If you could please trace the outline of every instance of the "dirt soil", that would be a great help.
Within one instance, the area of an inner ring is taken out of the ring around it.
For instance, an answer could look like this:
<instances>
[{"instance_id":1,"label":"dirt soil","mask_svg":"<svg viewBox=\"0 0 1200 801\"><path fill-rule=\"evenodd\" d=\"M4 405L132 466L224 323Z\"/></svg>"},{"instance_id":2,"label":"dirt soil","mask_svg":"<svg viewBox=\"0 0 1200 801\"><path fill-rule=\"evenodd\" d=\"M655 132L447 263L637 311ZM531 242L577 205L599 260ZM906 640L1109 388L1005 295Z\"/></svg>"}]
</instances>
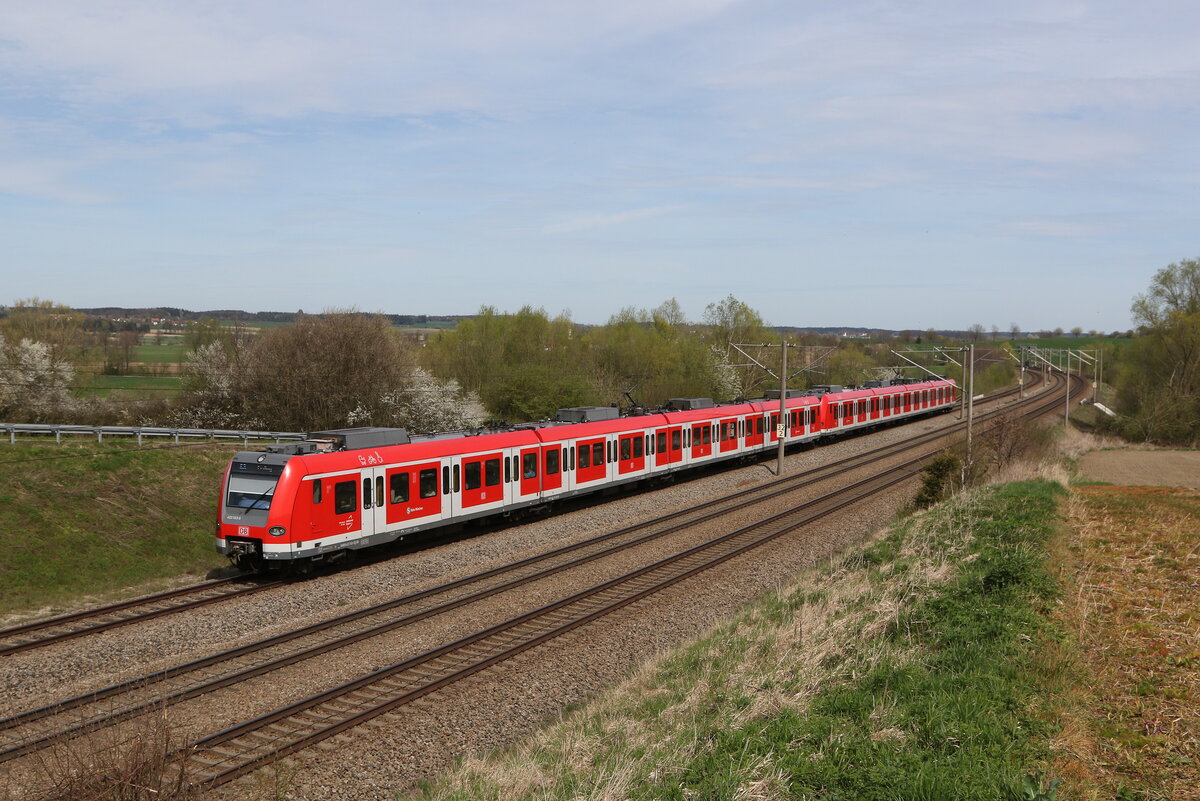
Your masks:
<instances>
[{"instance_id":1,"label":"dirt soil","mask_svg":"<svg viewBox=\"0 0 1200 801\"><path fill-rule=\"evenodd\" d=\"M1182 487L1200 491L1200 451L1154 450L1096 450L1088 453L1081 458L1078 471L1086 478L1121 486L1149 486Z\"/></svg>"}]
</instances>

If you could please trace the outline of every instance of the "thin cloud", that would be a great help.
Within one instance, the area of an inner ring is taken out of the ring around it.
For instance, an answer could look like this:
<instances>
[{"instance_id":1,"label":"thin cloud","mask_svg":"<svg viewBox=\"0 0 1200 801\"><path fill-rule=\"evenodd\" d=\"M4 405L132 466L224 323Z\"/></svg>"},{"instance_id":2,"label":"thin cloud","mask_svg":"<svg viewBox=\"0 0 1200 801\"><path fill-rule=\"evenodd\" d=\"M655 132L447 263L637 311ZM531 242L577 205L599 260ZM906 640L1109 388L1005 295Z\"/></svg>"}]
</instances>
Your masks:
<instances>
[{"instance_id":1,"label":"thin cloud","mask_svg":"<svg viewBox=\"0 0 1200 801\"><path fill-rule=\"evenodd\" d=\"M621 212L580 217L543 228L544 233L552 234L567 233L622 224L658 217L676 212L682 208L681 206L666 205L655 207L634 209Z\"/></svg>"}]
</instances>

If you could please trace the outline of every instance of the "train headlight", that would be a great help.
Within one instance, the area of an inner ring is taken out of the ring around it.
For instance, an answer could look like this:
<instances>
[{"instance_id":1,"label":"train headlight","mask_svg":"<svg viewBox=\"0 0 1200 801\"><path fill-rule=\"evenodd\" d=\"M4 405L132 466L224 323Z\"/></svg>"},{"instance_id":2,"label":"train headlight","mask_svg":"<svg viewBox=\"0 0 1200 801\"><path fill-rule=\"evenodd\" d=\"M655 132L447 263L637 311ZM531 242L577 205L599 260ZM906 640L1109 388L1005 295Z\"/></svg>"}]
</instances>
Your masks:
<instances>
[{"instance_id":1,"label":"train headlight","mask_svg":"<svg viewBox=\"0 0 1200 801\"><path fill-rule=\"evenodd\" d=\"M281 537L285 535L286 531L285 527L281 526L273 526L268 529L269 534L274 537Z\"/></svg>"}]
</instances>

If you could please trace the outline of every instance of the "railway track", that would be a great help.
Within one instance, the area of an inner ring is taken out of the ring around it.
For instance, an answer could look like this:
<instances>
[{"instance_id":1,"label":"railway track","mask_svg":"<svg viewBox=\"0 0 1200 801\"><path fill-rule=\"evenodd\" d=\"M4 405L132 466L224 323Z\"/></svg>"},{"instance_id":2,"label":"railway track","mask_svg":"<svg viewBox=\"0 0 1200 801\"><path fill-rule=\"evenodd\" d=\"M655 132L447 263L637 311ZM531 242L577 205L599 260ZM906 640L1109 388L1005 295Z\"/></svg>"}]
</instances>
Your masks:
<instances>
[{"instance_id":1,"label":"railway track","mask_svg":"<svg viewBox=\"0 0 1200 801\"><path fill-rule=\"evenodd\" d=\"M0 759L10 759L35 750L63 737L74 737L140 714L149 708L179 702L435 615L635 546L670 533L832 477L840 473L944 439L963 423L946 430L925 433L910 439L723 498L687 513L631 527L452 583L210 657L0 721L0 736L6 741ZM105 713L95 715L67 715L67 711L103 700ZM934 449L904 463L909 470L895 480L904 480ZM287 754L304 745L283 748ZM65 720L73 721L64 729L60 724ZM278 729L279 723L262 724ZM299 740L310 743L307 734Z\"/></svg>"},{"instance_id":2,"label":"railway track","mask_svg":"<svg viewBox=\"0 0 1200 801\"><path fill-rule=\"evenodd\" d=\"M933 449L868 477L777 514L495 626L194 742L182 752L191 785L211 787L229 782L263 766L336 735L547 642L805 526L825 516L885 490L910 478L941 449ZM1032 404L1027 416L1038 416L1058 407L1057 400Z\"/></svg>"},{"instance_id":3,"label":"railway track","mask_svg":"<svg viewBox=\"0 0 1200 801\"><path fill-rule=\"evenodd\" d=\"M235 598L243 597L284 584L283 580L263 581L247 584L254 577L245 575L193 585L152 595L34 622L0 630L0 657L54 644L71 639L149 620ZM998 399L1017 392L1016 387L994 395L991 399Z\"/></svg>"},{"instance_id":4,"label":"railway track","mask_svg":"<svg viewBox=\"0 0 1200 801\"><path fill-rule=\"evenodd\" d=\"M21 756L61 738L80 736L164 705L175 704L417 622L678 532L728 513L766 501L952 434L961 424L945 429L928 432L865 453L828 463L765 485L720 498L681 514L675 514L608 533L505 566L279 635L0 720L0 763ZM84 706L97 706L102 701L102 711L92 714L72 712Z\"/></svg>"},{"instance_id":5,"label":"railway track","mask_svg":"<svg viewBox=\"0 0 1200 801\"><path fill-rule=\"evenodd\" d=\"M209 605L236 597L243 597L280 585L283 581L255 581L247 574L181 588L0 630L0 656L16 653L111 629Z\"/></svg>"}]
</instances>

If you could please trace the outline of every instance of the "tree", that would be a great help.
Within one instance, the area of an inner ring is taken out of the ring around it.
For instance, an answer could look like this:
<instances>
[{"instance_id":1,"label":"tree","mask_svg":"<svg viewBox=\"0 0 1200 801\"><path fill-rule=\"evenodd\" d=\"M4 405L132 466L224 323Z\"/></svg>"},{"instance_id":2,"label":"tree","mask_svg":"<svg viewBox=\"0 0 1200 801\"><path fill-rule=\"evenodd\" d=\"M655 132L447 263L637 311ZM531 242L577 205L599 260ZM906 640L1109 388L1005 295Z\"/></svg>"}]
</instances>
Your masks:
<instances>
[{"instance_id":1,"label":"tree","mask_svg":"<svg viewBox=\"0 0 1200 801\"><path fill-rule=\"evenodd\" d=\"M972 342L978 342L982 337L985 331L985 329L983 325L979 323L975 323L968 328L968 333Z\"/></svg>"},{"instance_id":2,"label":"tree","mask_svg":"<svg viewBox=\"0 0 1200 801\"><path fill-rule=\"evenodd\" d=\"M441 379L457 381L465 391L477 393L495 416L517 422L546 416L572 399L594 402L598 382L576 326L565 313L552 319L544 310L525 306L514 314L499 313L495 308L484 306L475 317L463 320L451 331L441 332L432 339L421 357L426 367ZM555 391L564 391L564 402L554 403Z\"/></svg>"},{"instance_id":3,"label":"tree","mask_svg":"<svg viewBox=\"0 0 1200 801\"><path fill-rule=\"evenodd\" d=\"M272 329L254 340L226 333L191 352L185 371L185 404L178 421L206 427L231 426L307 431L369 425L409 427L419 431L474 425L481 416L476 399L456 383L439 381L417 366L413 345L383 317L350 310L334 310L318 315L304 315L291 325Z\"/></svg>"},{"instance_id":4,"label":"tree","mask_svg":"<svg viewBox=\"0 0 1200 801\"><path fill-rule=\"evenodd\" d=\"M1021 338L1022 332L1021 327L1016 323L1014 322L1009 324L1009 328L1010 334L1012 340L1017 340Z\"/></svg>"},{"instance_id":5,"label":"tree","mask_svg":"<svg viewBox=\"0 0 1200 801\"><path fill-rule=\"evenodd\" d=\"M10 420L24 418L29 422L44 422L70 409L73 404L70 388L75 376L74 367L67 360L55 357L50 344L23 339L12 345L0 336L0 416Z\"/></svg>"},{"instance_id":6,"label":"tree","mask_svg":"<svg viewBox=\"0 0 1200 801\"><path fill-rule=\"evenodd\" d=\"M1144 327L1151 328L1166 323L1172 315L1188 315L1200 313L1200 260L1185 260L1169 265L1156 273L1147 292L1135 297L1131 310L1135 322Z\"/></svg>"},{"instance_id":7,"label":"tree","mask_svg":"<svg viewBox=\"0 0 1200 801\"><path fill-rule=\"evenodd\" d=\"M840 349L829 358L827 362L828 383L846 386L859 386L871 377L877 365L874 360L857 345L851 344Z\"/></svg>"},{"instance_id":8,"label":"tree","mask_svg":"<svg viewBox=\"0 0 1200 801\"><path fill-rule=\"evenodd\" d=\"M15 301L0 322L0 333L12 345L17 345L23 340L45 344L49 349L49 358L56 363L63 360L75 361L83 357L88 349L90 337L84 326L85 315L66 306L35 297Z\"/></svg>"},{"instance_id":9,"label":"tree","mask_svg":"<svg viewBox=\"0 0 1200 801\"><path fill-rule=\"evenodd\" d=\"M731 347L735 344L776 344L780 339L772 332L768 331L760 315L748 305L729 295L725 299L707 306L702 318L708 340L713 349L717 364L717 373L724 379L726 387L740 397L748 397L754 395L772 380L766 371L753 364L745 366L746 360Z\"/></svg>"},{"instance_id":10,"label":"tree","mask_svg":"<svg viewBox=\"0 0 1200 801\"><path fill-rule=\"evenodd\" d=\"M1135 297L1131 310L1141 332L1122 355L1117 374L1118 405L1123 414L1121 432L1131 438L1171 444L1192 444L1200 440L1200 261L1185 260L1157 271L1147 292Z\"/></svg>"}]
</instances>

